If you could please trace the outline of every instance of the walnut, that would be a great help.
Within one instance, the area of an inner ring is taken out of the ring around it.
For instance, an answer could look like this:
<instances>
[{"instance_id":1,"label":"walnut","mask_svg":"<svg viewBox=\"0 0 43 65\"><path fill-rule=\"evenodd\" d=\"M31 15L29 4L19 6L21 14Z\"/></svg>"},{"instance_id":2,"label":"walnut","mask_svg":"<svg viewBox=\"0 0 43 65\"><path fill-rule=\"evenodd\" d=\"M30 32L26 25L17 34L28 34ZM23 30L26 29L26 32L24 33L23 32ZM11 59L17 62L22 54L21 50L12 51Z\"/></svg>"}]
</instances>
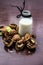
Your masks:
<instances>
[{"instance_id":1,"label":"walnut","mask_svg":"<svg viewBox=\"0 0 43 65\"><path fill-rule=\"evenodd\" d=\"M2 33L2 38L5 39L3 38L8 38L9 36L8 31L7 33L6 31Z\"/></svg>"},{"instance_id":2,"label":"walnut","mask_svg":"<svg viewBox=\"0 0 43 65\"><path fill-rule=\"evenodd\" d=\"M18 32L14 29L12 29L9 33L9 35L13 35L17 33Z\"/></svg>"},{"instance_id":3,"label":"walnut","mask_svg":"<svg viewBox=\"0 0 43 65\"><path fill-rule=\"evenodd\" d=\"M4 46L9 47L13 44L8 43L8 42L3 40Z\"/></svg>"},{"instance_id":4,"label":"walnut","mask_svg":"<svg viewBox=\"0 0 43 65\"><path fill-rule=\"evenodd\" d=\"M28 44L26 45L28 49L35 49L36 47L36 40L32 38L26 42Z\"/></svg>"},{"instance_id":5,"label":"walnut","mask_svg":"<svg viewBox=\"0 0 43 65\"><path fill-rule=\"evenodd\" d=\"M24 37L26 39L24 40L29 40L31 36L31 35L26 33Z\"/></svg>"},{"instance_id":6,"label":"walnut","mask_svg":"<svg viewBox=\"0 0 43 65\"><path fill-rule=\"evenodd\" d=\"M12 37L13 36L8 36L10 37L5 37L3 38L4 46L8 47L12 46L13 42L11 42L12 40L11 41Z\"/></svg>"},{"instance_id":7,"label":"walnut","mask_svg":"<svg viewBox=\"0 0 43 65\"><path fill-rule=\"evenodd\" d=\"M12 39L12 40L16 41L20 39L20 35L19 34L15 34Z\"/></svg>"},{"instance_id":8,"label":"walnut","mask_svg":"<svg viewBox=\"0 0 43 65\"><path fill-rule=\"evenodd\" d=\"M16 42L15 49L19 51L23 49L25 45L24 42L24 37L23 37L18 41Z\"/></svg>"},{"instance_id":9,"label":"walnut","mask_svg":"<svg viewBox=\"0 0 43 65\"><path fill-rule=\"evenodd\" d=\"M13 29L14 29L18 31L18 26L15 24L10 24L9 26Z\"/></svg>"},{"instance_id":10,"label":"walnut","mask_svg":"<svg viewBox=\"0 0 43 65\"><path fill-rule=\"evenodd\" d=\"M15 24L10 24L9 27L12 27L10 28L16 30L16 33L18 33L19 27Z\"/></svg>"}]
</instances>

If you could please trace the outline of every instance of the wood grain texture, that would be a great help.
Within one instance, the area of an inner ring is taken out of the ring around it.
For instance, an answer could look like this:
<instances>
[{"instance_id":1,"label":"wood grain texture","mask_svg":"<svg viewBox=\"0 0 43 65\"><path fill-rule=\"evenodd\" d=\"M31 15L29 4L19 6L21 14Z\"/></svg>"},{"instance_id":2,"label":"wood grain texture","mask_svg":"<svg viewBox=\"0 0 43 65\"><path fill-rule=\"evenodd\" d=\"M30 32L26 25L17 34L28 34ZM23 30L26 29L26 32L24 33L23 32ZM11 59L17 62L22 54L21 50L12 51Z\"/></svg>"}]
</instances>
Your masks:
<instances>
[{"instance_id":1,"label":"wood grain texture","mask_svg":"<svg viewBox=\"0 0 43 65\"><path fill-rule=\"evenodd\" d=\"M31 11L32 12L33 20L33 31L36 35L37 38L36 39L38 43L37 46L36 52L32 55L27 55L23 53L16 53L16 51L12 52L14 53L9 53L4 50L4 47L3 42L1 36L0 39L0 65L43 65L43 0L26 0L26 5L25 9L27 9ZM16 5L17 3L18 6L22 6L22 4L23 0L22 1L20 0L0 0L0 25L7 25L11 23L15 23L18 24L20 19L18 19L17 20L16 15L19 14L19 10L18 12L17 8L13 8L9 5L12 4ZM20 3L21 3L21 4L20 5Z\"/></svg>"}]
</instances>

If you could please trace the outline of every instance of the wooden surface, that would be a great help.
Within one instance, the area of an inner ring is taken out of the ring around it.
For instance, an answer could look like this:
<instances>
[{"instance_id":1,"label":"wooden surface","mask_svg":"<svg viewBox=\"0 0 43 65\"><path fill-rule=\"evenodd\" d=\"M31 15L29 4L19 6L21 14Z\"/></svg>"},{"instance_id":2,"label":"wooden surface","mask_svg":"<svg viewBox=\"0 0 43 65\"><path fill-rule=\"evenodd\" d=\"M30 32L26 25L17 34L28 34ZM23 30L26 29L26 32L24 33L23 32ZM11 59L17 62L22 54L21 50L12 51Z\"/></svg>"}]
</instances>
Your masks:
<instances>
[{"instance_id":1,"label":"wooden surface","mask_svg":"<svg viewBox=\"0 0 43 65\"><path fill-rule=\"evenodd\" d=\"M26 6L25 9L27 9L30 10L32 12L32 16L33 16L33 31L35 33L37 38L36 39L38 43L37 45L36 52L33 55L27 55L25 53L16 53L16 51L13 52L13 53L9 53L9 52L7 52L4 50L4 45L3 44L2 38L0 37L0 65L43 65L43 0L26 0ZM15 23L18 24L20 19L17 19L16 16L20 12L17 10L17 8L12 8L10 5L10 4L17 4L18 6L21 6L23 1L24 1L22 0L22 2L21 2L21 0L0 0L0 25L6 25L11 23ZM21 4L20 3L21 3Z\"/></svg>"}]
</instances>

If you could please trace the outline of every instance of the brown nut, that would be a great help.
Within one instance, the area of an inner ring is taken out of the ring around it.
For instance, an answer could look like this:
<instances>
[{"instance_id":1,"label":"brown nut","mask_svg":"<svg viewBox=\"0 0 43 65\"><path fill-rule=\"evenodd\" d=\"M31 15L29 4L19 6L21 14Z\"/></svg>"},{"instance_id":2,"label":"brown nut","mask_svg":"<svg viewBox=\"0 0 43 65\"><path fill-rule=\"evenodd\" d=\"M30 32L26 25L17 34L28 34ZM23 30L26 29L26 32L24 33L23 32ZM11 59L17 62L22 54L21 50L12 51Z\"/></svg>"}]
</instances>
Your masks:
<instances>
[{"instance_id":1,"label":"brown nut","mask_svg":"<svg viewBox=\"0 0 43 65\"><path fill-rule=\"evenodd\" d=\"M9 47L13 44L11 44L5 41L3 41L4 45L4 46Z\"/></svg>"},{"instance_id":2,"label":"brown nut","mask_svg":"<svg viewBox=\"0 0 43 65\"><path fill-rule=\"evenodd\" d=\"M9 25L11 28L16 30L17 25L15 24L11 24Z\"/></svg>"},{"instance_id":3,"label":"brown nut","mask_svg":"<svg viewBox=\"0 0 43 65\"><path fill-rule=\"evenodd\" d=\"M11 42L11 38L12 40L11 36L7 37L4 37L3 42L4 40L4 44L7 48L8 47L12 46L13 42Z\"/></svg>"},{"instance_id":4,"label":"brown nut","mask_svg":"<svg viewBox=\"0 0 43 65\"><path fill-rule=\"evenodd\" d=\"M33 45L32 43L28 42L27 44L27 48L30 49L35 49L36 48L36 44Z\"/></svg>"},{"instance_id":5,"label":"brown nut","mask_svg":"<svg viewBox=\"0 0 43 65\"><path fill-rule=\"evenodd\" d=\"M15 29L18 34L19 27L15 24L10 24L9 26L13 29Z\"/></svg>"},{"instance_id":6,"label":"brown nut","mask_svg":"<svg viewBox=\"0 0 43 65\"><path fill-rule=\"evenodd\" d=\"M17 40L15 47L16 50L22 50L24 48L24 44L22 39L18 41Z\"/></svg>"},{"instance_id":7,"label":"brown nut","mask_svg":"<svg viewBox=\"0 0 43 65\"><path fill-rule=\"evenodd\" d=\"M14 29L12 29L9 33L9 35L13 35L17 33L18 32Z\"/></svg>"},{"instance_id":8,"label":"brown nut","mask_svg":"<svg viewBox=\"0 0 43 65\"><path fill-rule=\"evenodd\" d=\"M15 34L12 39L12 40L16 41L20 39L20 35L19 34Z\"/></svg>"},{"instance_id":9,"label":"brown nut","mask_svg":"<svg viewBox=\"0 0 43 65\"><path fill-rule=\"evenodd\" d=\"M20 37L22 38L20 40L16 42L15 48L16 50L20 50L24 49L25 44L24 43L24 37Z\"/></svg>"},{"instance_id":10,"label":"brown nut","mask_svg":"<svg viewBox=\"0 0 43 65\"><path fill-rule=\"evenodd\" d=\"M12 36L7 37L9 36L3 38L3 40L7 41L11 41L12 37Z\"/></svg>"},{"instance_id":11,"label":"brown nut","mask_svg":"<svg viewBox=\"0 0 43 65\"><path fill-rule=\"evenodd\" d=\"M26 45L28 49L35 49L36 47L36 43L35 39L31 38L31 39L27 41L27 45Z\"/></svg>"},{"instance_id":12,"label":"brown nut","mask_svg":"<svg viewBox=\"0 0 43 65\"><path fill-rule=\"evenodd\" d=\"M8 32L6 31L2 33L2 38L5 39L3 38L8 38L9 36Z\"/></svg>"},{"instance_id":13,"label":"brown nut","mask_svg":"<svg viewBox=\"0 0 43 65\"><path fill-rule=\"evenodd\" d=\"M9 48L11 45L12 47L12 44L7 42L4 42L4 45Z\"/></svg>"},{"instance_id":14,"label":"brown nut","mask_svg":"<svg viewBox=\"0 0 43 65\"><path fill-rule=\"evenodd\" d=\"M24 37L26 39L24 40L29 40L31 36L31 35L26 33Z\"/></svg>"},{"instance_id":15,"label":"brown nut","mask_svg":"<svg viewBox=\"0 0 43 65\"><path fill-rule=\"evenodd\" d=\"M7 38L4 38L3 42L4 40L4 45L7 47L9 47L13 45L14 41L12 41L12 40L9 36L7 40Z\"/></svg>"}]
</instances>

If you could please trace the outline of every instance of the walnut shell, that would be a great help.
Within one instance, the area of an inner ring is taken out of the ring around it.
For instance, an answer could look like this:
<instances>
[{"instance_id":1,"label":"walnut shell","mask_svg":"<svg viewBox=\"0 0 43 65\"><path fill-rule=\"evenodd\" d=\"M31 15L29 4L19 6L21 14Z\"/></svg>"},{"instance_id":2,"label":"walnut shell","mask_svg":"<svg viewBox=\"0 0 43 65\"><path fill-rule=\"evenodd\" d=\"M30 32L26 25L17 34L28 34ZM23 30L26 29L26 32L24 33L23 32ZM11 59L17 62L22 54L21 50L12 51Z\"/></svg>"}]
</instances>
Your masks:
<instances>
[{"instance_id":1,"label":"walnut shell","mask_svg":"<svg viewBox=\"0 0 43 65\"><path fill-rule=\"evenodd\" d=\"M21 44L21 40L19 41L17 41L15 47L16 50L22 50L24 47L23 41Z\"/></svg>"},{"instance_id":2,"label":"walnut shell","mask_svg":"<svg viewBox=\"0 0 43 65\"><path fill-rule=\"evenodd\" d=\"M27 45L26 45L28 49L35 49L36 47L36 41L33 39L31 39L27 41Z\"/></svg>"},{"instance_id":3,"label":"walnut shell","mask_svg":"<svg viewBox=\"0 0 43 65\"><path fill-rule=\"evenodd\" d=\"M20 50L24 49L25 44L24 43L24 37L20 37L22 38L20 40L16 42L15 48L16 50Z\"/></svg>"},{"instance_id":4,"label":"walnut shell","mask_svg":"<svg viewBox=\"0 0 43 65\"><path fill-rule=\"evenodd\" d=\"M29 40L31 37L31 35L26 33L24 37L26 39L24 40Z\"/></svg>"},{"instance_id":5,"label":"walnut shell","mask_svg":"<svg viewBox=\"0 0 43 65\"><path fill-rule=\"evenodd\" d=\"M17 33L18 32L14 29L12 29L9 33L9 35L13 35Z\"/></svg>"},{"instance_id":6,"label":"walnut shell","mask_svg":"<svg viewBox=\"0 0 43 65\"><path fill-rule=\"evenodd\" d=\"M10 24L9 26L13 29L14 29L18 31L18 26L15 24Z\"/></svg>"},{"instance_id":7,"label":"walnut shell","mask_svg":"<svg viewBox=\"0 0 43 65\"><path fill-rule=\"evenodd\" d=\"M12 40L16 41L20 39L20 35L19 34L15 34L12 39Z\"/></svg>"}]
</instances>

